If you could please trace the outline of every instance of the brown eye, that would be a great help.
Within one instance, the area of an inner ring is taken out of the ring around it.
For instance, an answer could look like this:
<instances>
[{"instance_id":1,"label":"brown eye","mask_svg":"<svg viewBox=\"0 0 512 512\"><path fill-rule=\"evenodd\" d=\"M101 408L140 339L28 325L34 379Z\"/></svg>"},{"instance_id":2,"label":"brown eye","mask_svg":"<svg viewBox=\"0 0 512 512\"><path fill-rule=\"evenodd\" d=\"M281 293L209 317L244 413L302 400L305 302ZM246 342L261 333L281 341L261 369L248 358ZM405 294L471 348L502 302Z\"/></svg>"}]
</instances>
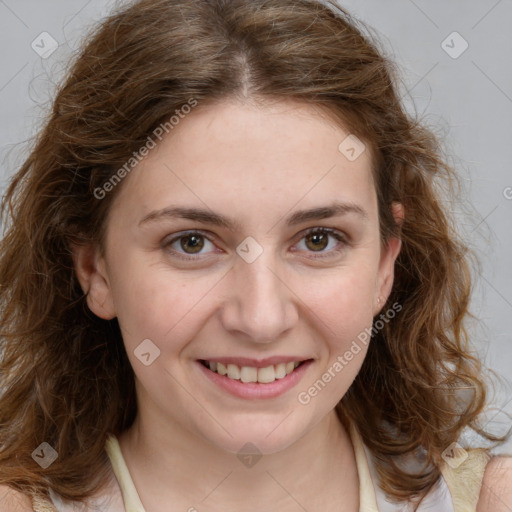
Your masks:
<instances>
[{"instance_id":1,"label":"brown eye","mask_svg":"<svg viewBox=\"0 0 512 512\"><path fill-rule=\"evenodd\" d=\"M318 253L318 257L329 257L340 253L345 249L348 244L347 238L343 232L328 228L312 228L300 239L298 246L299 250L311 253Z\"/></svg>"},{"instance_id":2,"label":"brown eye","mask_svg":"<svg viewBox=\"0 0 512 512\"><path fill-rule=\"evenodd\" d=\"M186 252L190 254L195 254L201 251L204 246L204 237L201 235L194 234L190 235L184 236L180 238L180 245L182 249Z\"/></svg>"},{"instance_id":3,"label":"brown eye","mask_svg":"<svg viewBox=\"0 0 512 512\"><path fill-rule=\"evenodd\" d=\"M314 251L320 251L324 250L327 246L329 241L329 235L324 233L311 233L305 236L306 244L308 248Z\"/></svg>"},{"instance_id":4,"label":"brown eye","mask_svg":"<svg viewBox=\"0 0 512 512\"><path fill-rule=\"evenodd\" d=\"M162 246L174 256L184 259L193 260L199 260L199 256L206 256L215 251L215 246L209 236L202 232L198 231L177 233L172 239L163 242Z\"/></svg>"}]
</instances>

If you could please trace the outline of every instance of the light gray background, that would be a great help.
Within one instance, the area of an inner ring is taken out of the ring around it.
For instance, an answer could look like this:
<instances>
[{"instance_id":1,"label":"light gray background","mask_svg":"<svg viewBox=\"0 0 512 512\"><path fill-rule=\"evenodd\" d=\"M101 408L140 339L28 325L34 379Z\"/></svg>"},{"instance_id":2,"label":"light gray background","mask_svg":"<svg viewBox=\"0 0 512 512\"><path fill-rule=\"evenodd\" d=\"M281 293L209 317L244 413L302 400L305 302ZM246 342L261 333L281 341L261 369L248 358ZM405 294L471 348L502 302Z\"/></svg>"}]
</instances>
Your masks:
<instances>
[{"instance_id":1,"label":"light gray background","mask_svg":"<svg viewBox=\"0 0 512 512\"><path fill-rule=\"evenodd\" d=\"M340 4L373 28L390 55L397 61L402 71L404 101L411 112L415 110L442 138L446 151L462 176L466 189L465 203L455 202L451 205L457 213L469 206L472 210L471 216L458 214L461 229L470 245L479 251L483 266L473 294L473 312L483 321L471 329L473 344L487 365L502 376L503 384L498 386L491 418L501 409L512 413L512 276L512 0L340 0ZM85 0L0 0L0 116L0 191L26 155L22 143L35 134L49 105L54 85L61 78L68 58L85 32L109 11L115 1ZM30 45L43 32L48 32L60 45L49 58L41 58ZM458 53L465 41L469 44L467 50L455 59L444 50ZM455 30L464 39L451 35ZM512 442L505 449L512 452Z\"/></svg>"}]
</instances>

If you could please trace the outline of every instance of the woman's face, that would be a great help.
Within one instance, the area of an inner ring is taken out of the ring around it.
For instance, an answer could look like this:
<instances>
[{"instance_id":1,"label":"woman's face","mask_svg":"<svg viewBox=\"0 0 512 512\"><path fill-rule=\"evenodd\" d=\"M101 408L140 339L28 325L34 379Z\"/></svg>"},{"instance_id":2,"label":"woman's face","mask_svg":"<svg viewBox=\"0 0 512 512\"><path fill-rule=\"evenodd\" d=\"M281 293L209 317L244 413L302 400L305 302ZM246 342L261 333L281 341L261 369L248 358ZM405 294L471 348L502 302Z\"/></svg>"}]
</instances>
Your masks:
<instances>
[{"instance_id":1,"label":"woman's face","mask_svg":"<svg viewBox=\"0 0 512 512\"><path fill-rule=\"evenodd\" d=\"M158 421L162 428L191 432L223 449L235 452L249 441L265 454L281 450L293 443L329 414L350 386L362 364L368 346L361 342L390 290L399 242L395 238L384 248L380 242L376 194L371 173L370 151L312 108L300 103L284 102L265 107L224 102L191 111L125 179L108 217L105 259L97 255L89 266L89 278L79 271L91 310L103 318L118 318L127 352L135 373L140 416Z\"/></svg>"}]
</instances>

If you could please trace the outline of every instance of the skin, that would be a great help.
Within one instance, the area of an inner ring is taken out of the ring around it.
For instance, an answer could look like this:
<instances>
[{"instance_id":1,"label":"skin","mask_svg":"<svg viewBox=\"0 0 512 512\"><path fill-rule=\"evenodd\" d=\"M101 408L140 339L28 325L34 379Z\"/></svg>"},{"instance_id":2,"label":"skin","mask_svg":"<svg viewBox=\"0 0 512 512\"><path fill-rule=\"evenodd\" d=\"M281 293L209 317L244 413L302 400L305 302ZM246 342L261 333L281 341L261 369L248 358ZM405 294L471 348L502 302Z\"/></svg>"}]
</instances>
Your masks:
<instances>
[{"instance_id":1,"label":"skin","mask_svg":"<svg viewBox=\"0 0 512 512\"><path fill-rule=\"evenodd\" d=\"M363 348L307 406L298 403L297 392L306 390L345 352L356 335L370 325L392 287L393 265L401 244L394 238L384 247L379 243L376 202L368 151L351 163L336 149L348 132L305 105L288 102L266 107L226 102L194 111L126 178L109 216L105 258L96 247L75 247L75 268L92 311L104 319L118 317L129 357L135 371L139 414L134 425L119 438L122 452L147 512L167 511L171 502L175 510L202 511L240 510L295 511L326 511L359 511L358 479L351 442L333 409L357 374L366 352ZM291 354L315 359L296 388L277 398L249 401L229 396L194 371L195 359L233 354L255 358ZM477 512L507 512L512 510L512 458L495 456L485 470ZM239 219L242 229L233 231L188 220L169 219L141 227L137 223L149 212L172 204L204 207ZM203 248L208 257L194 264L177 259L161 242L177 232L199 228L211 231L216 240ZM335 199L362 205L367 218L349 215L288 227L282 219L298 209L327 205ZM316 261L303 236L306 229L319 226L332 227L348 234L350 242L332 257ZM13 512L32 511L29 497L0 485L1 508ZM134 356L134 349L143 339L152 338L162 355L147 367ZM249 265L234 250L249 235L265 248L263 254ZM235 453L249 440L265 455L250 469L241 463ZM117 482L112 481L102 491L111 497L108 512L125 511ZM398 223L404 216L399 204L393 210Z\"/></svg>"},{"instance_id":2,"label":"skin","mask_svg":"<svg viewBox=\"0 0 512 512\"><path fill-rule=\"evenodd\" d=\"M298 503L308 510L337 510L358 511L359 485L351 441L334 410L358 373L367 350L366 346L305 406L296 398L325 373L378 314L392 287L394 262L401 247L396 237L383 246L379 235L377 203L369 148L351 162L337 148L350 132L308 105L285 101L270 105L225 101L194 110L126 177L109 213L104 258L95 246L75 249L75 267L92 312L105 319L118 318L128 355L135 372L139 413L133 426L119 437L120 446L146 511L165 512L171 502L178 509L253 511L255 504L268 511L298 511ZM232 396L209 381L198 369L197 360L228 356L258 359L279 355L313 360L297 386L278 397L250 400ZM146 215L170 206L205 208L237 220L241 226L233 230L194 220L167 217L140 223ZM365 215L353 212L288 227L286 217L299 210L328 206L336 201L358 206ZM188 253L175 237L197 228L209 234L200 253ZM250 235L264 250L254 262L248 263L236 253L237 246ZM133 352L147 338L160 349L160 356L146 367ZM255 445L264 456L249 469L235 455L247 441ZM306 231L318 227L332 228L342 235L343 242L330 235L319 249ZM403 211L395 204L394 214L399 221ZM196 259L181 260L176 253Z\"/></svg>"}]
</instances>

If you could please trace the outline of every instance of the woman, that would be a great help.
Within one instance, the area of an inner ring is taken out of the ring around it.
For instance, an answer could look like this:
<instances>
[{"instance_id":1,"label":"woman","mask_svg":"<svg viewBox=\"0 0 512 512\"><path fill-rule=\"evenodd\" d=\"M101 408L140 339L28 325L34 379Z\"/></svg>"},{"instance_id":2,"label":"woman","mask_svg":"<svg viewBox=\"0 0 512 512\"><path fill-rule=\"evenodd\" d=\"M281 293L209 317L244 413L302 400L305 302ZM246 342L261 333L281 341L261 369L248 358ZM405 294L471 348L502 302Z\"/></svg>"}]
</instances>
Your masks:
<instances>
[{"instance_id":1,"label":"woman","mask_svg":"<svg viewBox=\"0 0 512 512\"><path fill-rule=\"evenodd\" d=\"M52 115L7 193L10 222L0 257L2 369L0 480L7 510L179 510L352 511L413 510L507 510L512 507L511 464L508 458L491 458L484 448L456 444L466 426L495 442L502 440L486 432L477 421L486 404L486 386L480 362L470 355L464 324L470 293L468 257L441 203L438 182L455 177L441 158L434 136L405 114L398 97L392 67L342 8L308 0L142 0L108 18L88 40L55 99Z\"/></svg>"}]
</instances>

